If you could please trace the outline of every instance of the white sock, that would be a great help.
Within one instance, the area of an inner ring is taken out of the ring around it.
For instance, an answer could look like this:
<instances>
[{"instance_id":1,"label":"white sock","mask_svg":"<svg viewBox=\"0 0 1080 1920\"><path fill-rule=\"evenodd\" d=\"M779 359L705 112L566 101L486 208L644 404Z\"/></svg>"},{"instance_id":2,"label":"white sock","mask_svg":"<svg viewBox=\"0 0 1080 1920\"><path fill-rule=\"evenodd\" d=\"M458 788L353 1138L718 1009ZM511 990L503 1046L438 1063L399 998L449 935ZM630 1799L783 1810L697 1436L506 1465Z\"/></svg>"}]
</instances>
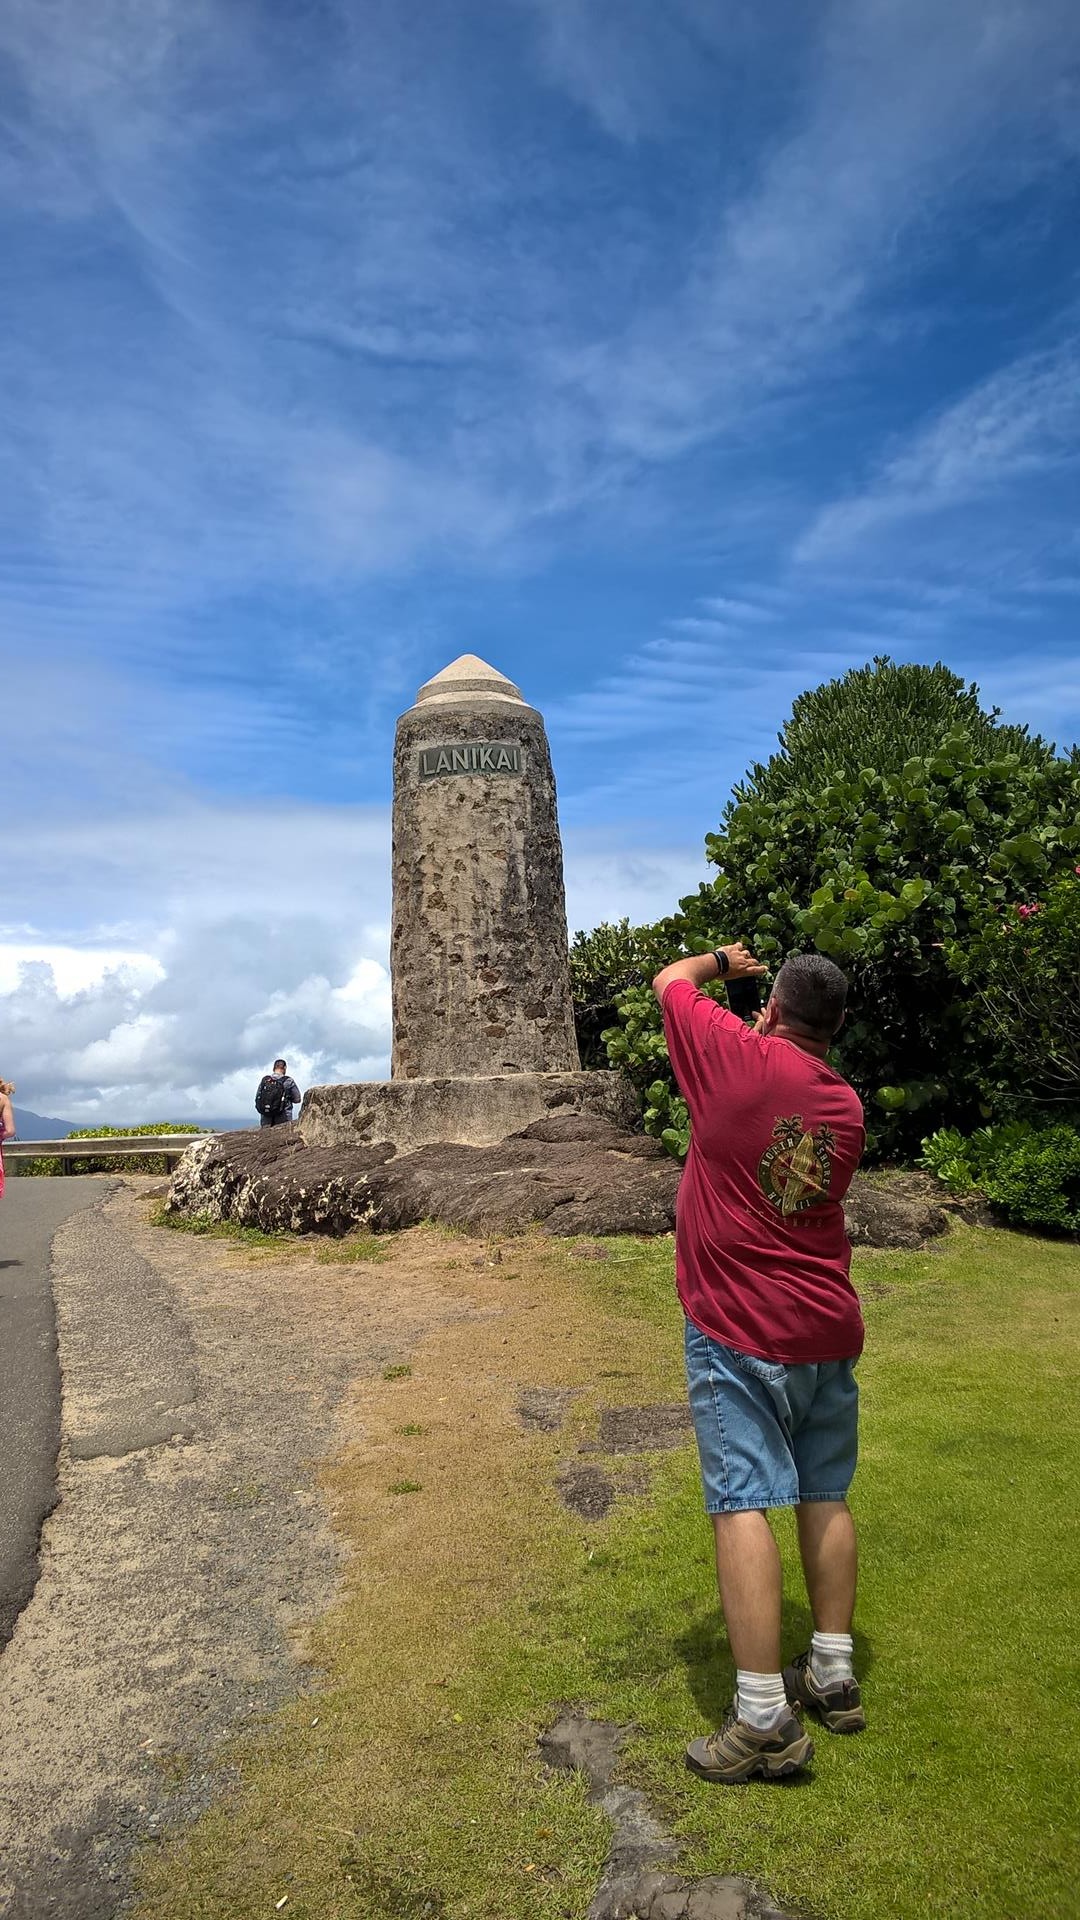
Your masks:
<instances>
[{"instance_id":1,"label":"white sock","mask_svg":"<svg viewBox=\"0 0 1080 1920\"><path fill-rule=\"evenodd\" d=\"M759 1673L739 1669L737 1673L737 1710L740 1719L757 1730L768 1731L782 1723L791 1714L781 1673Z\"/></svg>"},{"instance_id":2,"label":"white sock","mask_svg":"<svg viewBox=\"0 0 1080 1920\"><path fill-rule=\"evenodd\" d=\"M815 1632L812 1637L810 1665L815 1681L823 1686L853 1679L853 1637L849 1634Z\"/></svg>"}]
</instances>

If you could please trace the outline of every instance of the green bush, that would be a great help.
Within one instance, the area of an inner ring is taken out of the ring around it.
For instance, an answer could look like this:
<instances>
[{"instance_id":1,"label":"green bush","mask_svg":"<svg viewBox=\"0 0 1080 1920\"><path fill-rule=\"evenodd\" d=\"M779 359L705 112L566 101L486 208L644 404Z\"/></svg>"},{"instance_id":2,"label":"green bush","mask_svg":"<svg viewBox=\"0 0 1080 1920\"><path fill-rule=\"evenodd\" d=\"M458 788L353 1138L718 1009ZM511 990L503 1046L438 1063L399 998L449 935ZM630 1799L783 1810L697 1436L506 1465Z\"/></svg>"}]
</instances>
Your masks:
<instances>
[{"instance_id":1,"label":"green bush","mask_svg":"<svg viewBox=\"0 0 1080 1920\"><path fill-rule=\"evenodd\" d=\"M735 792L735 799L775 799L796 787L817 784L830 772L850 777L869 764L880 774L899 774L910 757L932 755L954 731L964 732L976 759L989 760L1012 754L1025 764L1044 764L1054 758L1054 747L1023 726L1001 725L998 708L983 710L977 685L967 684L943 664L898 663L879 655L873 662L799 695L778 738L780 750L765 764L756 764Z\"/></svg>"},{"instance_id":2,"label":"green bush","mask_svg":"<svg viewBox=\"0 0 1080 1920\"><path fill-rule=\"evenodd\" d=\"M998 1027L980 995L958 985L957 956L980 943L990 918L1072 870L1080 844L1080 759L977 758L966 734L953 731L932 753L908 758L897 773L866 767L791 783L774 798L746 791L728 809L721 831L706 840L707 857L718 869L663 927L668 941L664 960L743 937L773 969L790 953L815 949L837 960L851 980L850 1015L832 1056L866 1103L870 1147L878 1153L911 1154L931 1124L956 1123L966 1129L1014 1108L1017 1082L1003 1073ZM625 1047L611 1031L606 1042L611 1063L628 1067L643 1088L659 1077L669 1078L657 1010L648 1008L637 988L616 996Z\"/></svg>"},{"instance_id":3,"label":"green bush","mask_svg":"<svg viewBox=\"0 0 1080 1920\"><path fill-rule=\"evenodd\" d=\"M82 1174L106 1171L163 1173L168 1171L169 1163L165 1155L136 1154L106 1158L89 1156L67 1162L73 1174ZM150 1137L170 1134L205 1133L212 1131L193 1123L161 1122L122 1127L99 1125L71 1130L68 1139L146 1136ZM56 1155L21 1161L19 1168L20 1176L59 1175L63 1164Z\"/></svg>"},{"instance_id":4,"label":"green bush","mask_svg":"<svg viewBox=\"0 0 1080 1920\"><path fill-rule=\"evenodd\" d=\"M570 979L577 1041L582 1068L603 1068L609 1064L603 1037L604 1031L617 1021L617 995L650 980L666 961L663 927L632 927L627 918L617 923L602 923L590 932L576 932L570 947Z\"/></svg>"},{"instance_id":5,"label":"green bush","mask_svg":"<svg viewBox=\"0 0 1080 1920\"><path fill-rule=\"evenodd\" d=\"M1053 1227L1074 1233L1080 1231L1080 1129L1060 1123L1032 1133L1031 1137L999 1155L984 1177L983 1189L988 1199L1011 1221L1042 1227Z\"/></svg>"},{"instance_id":6,"label":"green bush","mask_svg":"<svg viewBox=\"0 0 1080 1920\"><path fill-rule=\"evenodd\" d=\"M952 1192L960 1194L978 1190L1012 1223L1080 1233L1080 1126L1066 1121L1046 1124L1016 1120L1003 1126L978 1129L967 1139L956 1129L940 1129L923 1143L922 1161Z\"/></svg>"},{"instance_id":7,"label":"green bush","mask_svg":"<svg viewBox=\"0 0 1080 1920\"><path fill-rule=\"evenodd\" d=\"M1075 867L1042 890L1042 897L1014 903L988 917L971 941L950 945L946 956L958 979L977 997L982 1015L995 1038L998 1105L1012 1103L1019 1107L1080 1106L1080 1022L1076 1013L1080 983L1080 867Z\"/></svg>"},{"instance_id":8,"label":"green bush","mask_svg":"<svg viewBox=\"0 0 1080 1920\"><path fill-rule=\"evenodd\" d=\"M641 1095L645 1132L662 1139L668 1150L681 1160L689 1147L690 1125L687 1105L677 1090L672 1075L659 1007L650 986L641 985L624 991L617 1000L620 1025L603 1033L610 1064L625 1071Z\"/></svg>"},{"instance_id":9,"label":"green bush","mask_svg":"<svg viewBox=\"0 0 1080 1920\"><path fill-rule=\"evenodd\" d=\"M984 1126L966 1137L956 1128L942 1128L923 1141L919 1164L933 1173L953 1194L964 1195L981 1189L983 1181L1000 1154L1014 1149L1029 1138L1033 1130L1032 1122L1019 1120L996 1126Z\"/></svg>"}]
</instances>

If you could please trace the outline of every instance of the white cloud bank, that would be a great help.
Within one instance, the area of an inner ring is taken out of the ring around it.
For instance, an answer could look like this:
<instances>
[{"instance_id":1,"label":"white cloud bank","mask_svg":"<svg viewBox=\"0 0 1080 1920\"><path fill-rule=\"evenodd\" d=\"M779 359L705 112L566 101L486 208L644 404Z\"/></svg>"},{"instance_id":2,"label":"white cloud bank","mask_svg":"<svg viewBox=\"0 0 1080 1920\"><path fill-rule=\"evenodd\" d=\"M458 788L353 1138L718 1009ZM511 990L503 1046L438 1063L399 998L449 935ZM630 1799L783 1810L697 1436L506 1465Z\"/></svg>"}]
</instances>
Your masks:
<instances>
[{"instance_id":1,"label":"white cloud bank","mask_svg":"<svg viewBox=\"0 0 1080 1920\"><path fill-rule=\"evenodd\" d=\"M19 917L0 929L0 1072L15 1080L26 1106L72 1121L248 1117L258 1074L282 1051L302 1084L325 1079L380 1077L386 1070L389 1030L388 931L389 827L385 809L219 804L185 800L170 807L107 814L95 822L43 824L22 832L8 847L9 899Z\"/></svg>"},{"instance_id":2,"label":"white cloud bank","mask_svg":"<svg viewBox=\"0 0 1080 1920\"><path fill-rule=\"evenodd\" d=\"M277 1053L284 1054L299 1084L378 1079L388 1074L391 1023L388 960L390 833L385 809L184 804L165 812L25 832L11 847L12 893L21 920L0 926L0 1073L17 1083L16 1104L74 1123L252 1119L255 1083ZM702 860L692 847L636 850L608 835L568 834L567 877L571 929L626 915L637 921L666 913L701 874ZM87 929L78 939L35 926L31 912L47 899L50 874L69 920Z\"/></svg>"}]
</instances>

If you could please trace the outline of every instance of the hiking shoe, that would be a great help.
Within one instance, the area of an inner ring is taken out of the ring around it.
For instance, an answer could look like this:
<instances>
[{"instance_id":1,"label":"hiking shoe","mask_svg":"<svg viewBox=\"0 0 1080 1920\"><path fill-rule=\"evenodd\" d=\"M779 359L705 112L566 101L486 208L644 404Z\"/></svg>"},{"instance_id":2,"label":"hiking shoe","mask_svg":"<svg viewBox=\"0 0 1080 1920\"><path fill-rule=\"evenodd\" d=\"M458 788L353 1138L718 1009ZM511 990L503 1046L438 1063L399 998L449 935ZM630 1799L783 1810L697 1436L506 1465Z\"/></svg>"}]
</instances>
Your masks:
<instances>
[{"instance_id":1,"label":"hiking shoe","mask_svg":"<svg viewBox=\"0 0 1080 1920\"><path fill-rule=\"evenodd\" d=\"M738 1718L737 1706L733 1704L719 1731L691 1742L686 1753L686 1764L702 1778L713 1782L742 1783L758 1775L767 1780L786 1778L807 1766L813 1755L813 1745L794 1713L773 1729L761 1732Z\"/></svg>"},{"instance_id":2,"label":"hiking shoe","mask_svg":"<svg viewBox=\"0 0 1080 1920\"><path fill-rule=\"evenodd\" d=\"M836 1733L855 1733L865 1729L866 1721L858 1683L853 1679L822 1685L815 1680L808 1651L799 1655L783 1672L786 1693L793 1706L813 1710L827 1730Z\"/></svg>"}]
</instances>

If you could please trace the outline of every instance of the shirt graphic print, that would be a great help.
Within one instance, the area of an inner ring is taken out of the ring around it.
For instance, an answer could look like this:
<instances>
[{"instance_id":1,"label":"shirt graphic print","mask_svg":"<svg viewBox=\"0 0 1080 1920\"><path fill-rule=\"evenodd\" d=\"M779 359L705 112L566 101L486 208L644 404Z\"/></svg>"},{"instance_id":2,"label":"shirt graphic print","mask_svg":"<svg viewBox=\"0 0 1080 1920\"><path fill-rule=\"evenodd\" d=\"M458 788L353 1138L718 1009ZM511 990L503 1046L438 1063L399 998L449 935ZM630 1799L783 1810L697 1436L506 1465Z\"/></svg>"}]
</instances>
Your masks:
<instances>
[{"instance_id":1,"label":"shirt graphic print","mask_svg":"<svg viewBox=\"0 0 1080 1920\"><path fill-rule=\"evenodd\" d=\"M828 1198L836 1143L835 1133L826 1125L804 1130L801 1114L795 1114L789 1118L777 1118L773 1128L773 1140L759 1162L758 1179L767 1201L786 1217L825 1203Z\"/></svg>"}]
</instances>

